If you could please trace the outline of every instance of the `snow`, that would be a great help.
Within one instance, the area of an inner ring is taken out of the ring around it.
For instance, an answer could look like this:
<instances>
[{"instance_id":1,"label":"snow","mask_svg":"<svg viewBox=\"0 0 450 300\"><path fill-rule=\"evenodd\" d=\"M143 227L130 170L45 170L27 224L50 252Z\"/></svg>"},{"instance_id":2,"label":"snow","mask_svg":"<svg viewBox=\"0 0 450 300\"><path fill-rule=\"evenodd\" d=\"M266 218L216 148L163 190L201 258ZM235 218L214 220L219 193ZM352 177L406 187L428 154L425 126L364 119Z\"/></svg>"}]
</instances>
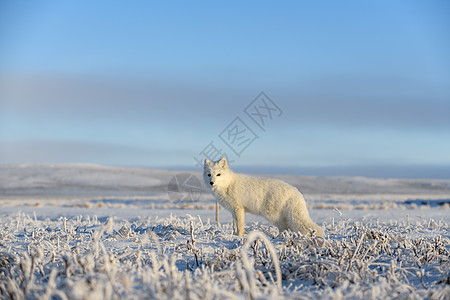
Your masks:
<instances>
[{"instance_id":1,"label":"snow","mask_svg":"<svg viewBox=\"0 0 450 300\"><path fill-rule=\"evenodd\" d=\"M167 195L167 183L180 172L137 168L122 168L83 164L52 165L46 164L0 165L0 298L55 299L213 299L298 298L302 299L359 298L378 299L389 298L450 299L449 220L450 180L412 179L379 179L356 177L276 176L298 187L308 203L312 219L324 227L327 238L309 238L290 232L279 233L276 228L260 217L246 214L246 238L232 236L231 214L220 209L220 225L215 225L215 201L209 193L202 193L200 198L187 201L175 201Z\"/></svg>"}]
</instances>

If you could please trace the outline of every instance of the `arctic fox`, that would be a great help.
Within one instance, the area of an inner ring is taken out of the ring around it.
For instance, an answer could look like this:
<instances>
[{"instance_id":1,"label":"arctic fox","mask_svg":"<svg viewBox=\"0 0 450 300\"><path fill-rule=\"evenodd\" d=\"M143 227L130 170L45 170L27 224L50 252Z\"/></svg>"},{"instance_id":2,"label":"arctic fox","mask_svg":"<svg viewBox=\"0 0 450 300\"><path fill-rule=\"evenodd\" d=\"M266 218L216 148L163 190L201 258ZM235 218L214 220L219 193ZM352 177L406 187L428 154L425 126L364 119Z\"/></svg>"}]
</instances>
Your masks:
<instances>
[{"instance_id":1,"label":"arctic fox","mask_svg":"<svg viewBox=\"0 0 450 300\"><path fill-rule=\"evenodd\" d=\"M245 211L262 216L279 228L280 232L287 229L304 234L310 234L315 231L315 236L323 236L324 234L321 228L311 220L307 208L305 201L301 193L294 187L282 181L272 179L258 178L232 172L225 157L216 162L205 159L203 177L207 186L209 186L221 205L231 212L233 217L233 233L239 236L243 236L244 232L245 216Z\"/></svg>"}]
</instances>

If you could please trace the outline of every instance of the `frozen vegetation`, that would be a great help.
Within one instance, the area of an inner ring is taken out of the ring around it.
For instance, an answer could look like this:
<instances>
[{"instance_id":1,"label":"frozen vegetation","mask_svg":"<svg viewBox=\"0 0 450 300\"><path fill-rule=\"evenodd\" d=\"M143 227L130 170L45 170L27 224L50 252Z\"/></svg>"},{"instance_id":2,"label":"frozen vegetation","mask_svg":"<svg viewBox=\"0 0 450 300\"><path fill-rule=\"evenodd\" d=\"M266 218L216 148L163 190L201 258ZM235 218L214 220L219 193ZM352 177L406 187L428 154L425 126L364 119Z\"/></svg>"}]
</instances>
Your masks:
<instances>
[{"instance_id":1,"label":"frozen vegetation","mask_svg":"<svg viewBox=\"0 0 450 300\"><path fill-rule=\"evenodd\" d=\"M167 184L177 172L126 168L115 168L87 165L25 165L21 166L0 166L0 299L281 299L285 298L306 299L450 299L450 245L448 200L450 196L450 180L415 180L338 177L330 178L283 176L284 180L299 187L311 208L311 217L324 227L326 239L305 237L291 232L281 232L262 219L249 217L246 225L247 237L232 236L231 218L226 210L220 210L220 225L215 225L214 199L205 193L196 201L171 201L167 195Z\"/></svg>"}]
</instances>

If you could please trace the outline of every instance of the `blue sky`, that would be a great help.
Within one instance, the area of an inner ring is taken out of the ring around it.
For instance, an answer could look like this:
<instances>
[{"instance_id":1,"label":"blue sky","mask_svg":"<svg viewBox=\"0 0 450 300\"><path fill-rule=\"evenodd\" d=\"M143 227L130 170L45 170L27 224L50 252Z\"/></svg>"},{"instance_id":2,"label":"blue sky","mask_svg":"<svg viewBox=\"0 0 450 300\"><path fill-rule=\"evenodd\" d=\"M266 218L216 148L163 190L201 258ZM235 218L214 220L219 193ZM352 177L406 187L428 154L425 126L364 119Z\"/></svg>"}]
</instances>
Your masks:
<instances>
[{"instance_id":1,"label":"blue sky","mask_svg":"<svg viewBox=\"0 0 450 300\"><path fill-rule=\"evenodd\" d=\"M48 162L53 163L74 162L161 167L193 167L199 154L211 141L234 161L235 166L275 166L298 173L316 167L342 170L352 168L364 175L371 175L366 166L386 167L380 176L395 176L392 167L426 167L430 177L450 176L450 18L450 4L446 1L286 1L168 2L70 1L4 2L0 6L0 163ZM237 116L259 136L238 158L218 136ZM263 132L243 111L262 90L284 111L281 116L271 120Z\"/></svg>"}]
</instances>

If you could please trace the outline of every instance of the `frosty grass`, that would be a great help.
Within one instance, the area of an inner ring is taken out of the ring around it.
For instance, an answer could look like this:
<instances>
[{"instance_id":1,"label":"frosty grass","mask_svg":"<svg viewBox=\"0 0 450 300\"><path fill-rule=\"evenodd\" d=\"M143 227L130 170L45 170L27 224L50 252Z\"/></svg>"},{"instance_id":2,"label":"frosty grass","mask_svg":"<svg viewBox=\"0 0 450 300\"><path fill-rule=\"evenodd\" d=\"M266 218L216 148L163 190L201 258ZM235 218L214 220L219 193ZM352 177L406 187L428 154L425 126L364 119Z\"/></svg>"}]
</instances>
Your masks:
<instances>
[{"instance_id":1,"label":"frosty grass","mask_svg":"<svg viewBox=\"0 0 450 300\"><path fill-rule=\"evenodd\" d=\"M290 232L279 233L275 227L253 223L246 226L248 235L242 238L231 235L231 224L219 226L194 217L140 218L131 220L113 218L103 219L78 217L74 218L38 219L32 215L20 213L6 215L0 219L0 298L6 299L259 299L295 298L300 299L393 299L450 299L449 227L444 221L392 221L388 223L351 221L342 217L324 226L326 238L310 238Z\"/></svg>"}]
</instances>

